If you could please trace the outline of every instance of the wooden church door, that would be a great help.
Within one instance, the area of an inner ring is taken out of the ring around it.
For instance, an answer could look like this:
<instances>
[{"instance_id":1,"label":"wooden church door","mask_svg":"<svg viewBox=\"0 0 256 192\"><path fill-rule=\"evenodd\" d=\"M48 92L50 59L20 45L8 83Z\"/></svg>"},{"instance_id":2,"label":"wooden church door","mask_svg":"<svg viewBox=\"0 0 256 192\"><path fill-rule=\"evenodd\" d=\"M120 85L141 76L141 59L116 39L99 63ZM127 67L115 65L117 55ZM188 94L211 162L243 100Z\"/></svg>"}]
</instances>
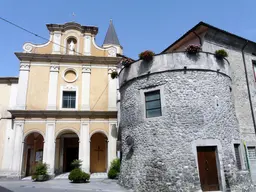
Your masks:
<instances>
[{"instance_id":1,"label":"wooden church door","mask_svg":"<svg viewBox=\"0 0 256 192\"><path fill-rule=\"evenodd\" d=\"M95 133L91 138L90 157L91 155L90 161L91 173L100 172L106 172L107 158L107 146L106 139L105 135L104 135L100 133Z\"/></svg>"}]
</instances>

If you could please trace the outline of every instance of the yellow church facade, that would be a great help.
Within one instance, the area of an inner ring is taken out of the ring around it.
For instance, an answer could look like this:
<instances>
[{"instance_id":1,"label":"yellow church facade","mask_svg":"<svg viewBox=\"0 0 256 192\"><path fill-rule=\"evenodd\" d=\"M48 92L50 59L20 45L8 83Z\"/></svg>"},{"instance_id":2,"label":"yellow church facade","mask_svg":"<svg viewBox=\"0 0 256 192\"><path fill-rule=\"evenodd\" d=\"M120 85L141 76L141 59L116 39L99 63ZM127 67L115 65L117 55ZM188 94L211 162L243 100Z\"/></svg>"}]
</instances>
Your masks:
<instances>
[{"instance_id":1,"label":"yellow church facade","mask_svg":"<svg viewBox=\"0 0 256 192\"><path fill-rule=\"evenodd\" d=\"M22 177L31 175L36 164L40 161L47 163L50 175L57 175L72 170L71 163L74 159L82 159L82 169L87 172L94 173L102 173L107 172L111 161L116 158L117 122L117 80L111 78L111 74L116 68L121 59L117 54L122 54L122 48L118 40L114 27L111 22L102 47L96 45L95 38L99 28L90 26L83 26L73 22L61 25L57 24L47 24L50 36L49 41L41 45L37 45L30 43L24 43L23 52L15 53L20 62L20 70L18 79L13 80L14 88L11 107L7 106L1 110L6 112L10 116L9 123L0 123L2 132L0 150L0 176L7 177ZM4 78L1 83L5 84Z\"/></svg>"}]
</instances>

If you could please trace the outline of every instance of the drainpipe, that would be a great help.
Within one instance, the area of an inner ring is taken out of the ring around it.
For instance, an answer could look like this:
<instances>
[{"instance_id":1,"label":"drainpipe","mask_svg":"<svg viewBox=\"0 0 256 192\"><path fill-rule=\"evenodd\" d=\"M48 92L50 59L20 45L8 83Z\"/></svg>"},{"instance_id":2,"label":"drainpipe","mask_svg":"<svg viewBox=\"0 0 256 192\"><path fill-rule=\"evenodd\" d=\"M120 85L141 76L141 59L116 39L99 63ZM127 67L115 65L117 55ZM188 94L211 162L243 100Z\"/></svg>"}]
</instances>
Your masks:
<instances>
[{"instance_id":1,"label":"drainpipe","mask_svg":"<svg viewBox=\"0 0 256 192\"><path fill-rule=\"evenodd\" d=\"M243 47L242 50L243 63L244 65L245 73L247 88L249 100L251 112L253 123L254 128L255 132L256 135L256 126L254 113L253 108L251 96L250 90L248 77L246 64L245 59L244 50L247 45L248 45L248 40Z\"/></svg>"}]
</instances>

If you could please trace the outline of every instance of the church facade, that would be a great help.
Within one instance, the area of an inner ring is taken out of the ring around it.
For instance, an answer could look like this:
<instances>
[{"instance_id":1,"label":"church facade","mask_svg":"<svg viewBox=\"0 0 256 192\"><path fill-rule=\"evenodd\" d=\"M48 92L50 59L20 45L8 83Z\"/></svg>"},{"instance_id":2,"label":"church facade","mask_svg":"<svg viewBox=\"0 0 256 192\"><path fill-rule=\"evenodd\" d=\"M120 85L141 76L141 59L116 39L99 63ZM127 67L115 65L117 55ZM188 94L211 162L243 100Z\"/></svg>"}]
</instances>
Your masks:
<instances>
[{"instance_id":1,"label":"church facade","mask_svg":"<svg viewBox=\"0 0 256 192\"><path fill-rule=\"evenodd\" d=\"M0 177L9 178L18 178L31 175L37 162L42 161L48 164L50 176L71 171L71 162L75 159L82 159L82 168L85 172L92 173L107 172L111 161L116 158L117 100L117 82L111 78L110 74L116 70L116 66L120 59L116 54L122 54L122 48L118 39L112 22L111 22L102 47L95 44L95 38L99 28L90 26L83 26L73 22L61 25L57 24L47 24L50 36L49 41L41 45L37 45L30 43L24 43L23 52L15 53L20 62L19 78L0 78L0 83L1 93L0 148Z\"/></svg>"}]
</instances>

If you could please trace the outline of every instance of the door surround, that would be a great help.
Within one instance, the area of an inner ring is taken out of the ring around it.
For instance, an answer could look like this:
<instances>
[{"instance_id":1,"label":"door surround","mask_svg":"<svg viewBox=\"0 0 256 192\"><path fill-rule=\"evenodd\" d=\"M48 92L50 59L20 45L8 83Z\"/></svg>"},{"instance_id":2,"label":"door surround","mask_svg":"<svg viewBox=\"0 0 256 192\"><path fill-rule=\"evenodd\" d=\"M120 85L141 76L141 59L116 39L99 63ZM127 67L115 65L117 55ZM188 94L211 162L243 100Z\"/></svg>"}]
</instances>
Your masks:
<instances>
[{"instance_id":1,"label":"door surround","mask_svg":"<svg viewBox=\"0 0 256 192\"><path fill-rule=\"evenodd\" d=\"M197 152L197 147L216 147L216 163L218 172L218 176L219 180L220 191L226 191L225 182L224 172L223 165L222 155L223 151L222 150L222 146L220 141L216 139L200 139L192 142L192 153L193 153L196 160L196 164L198 172L199 175L199 170ZM200 178L200 175L199 176Z\"/></svg>"}]
</instances>

